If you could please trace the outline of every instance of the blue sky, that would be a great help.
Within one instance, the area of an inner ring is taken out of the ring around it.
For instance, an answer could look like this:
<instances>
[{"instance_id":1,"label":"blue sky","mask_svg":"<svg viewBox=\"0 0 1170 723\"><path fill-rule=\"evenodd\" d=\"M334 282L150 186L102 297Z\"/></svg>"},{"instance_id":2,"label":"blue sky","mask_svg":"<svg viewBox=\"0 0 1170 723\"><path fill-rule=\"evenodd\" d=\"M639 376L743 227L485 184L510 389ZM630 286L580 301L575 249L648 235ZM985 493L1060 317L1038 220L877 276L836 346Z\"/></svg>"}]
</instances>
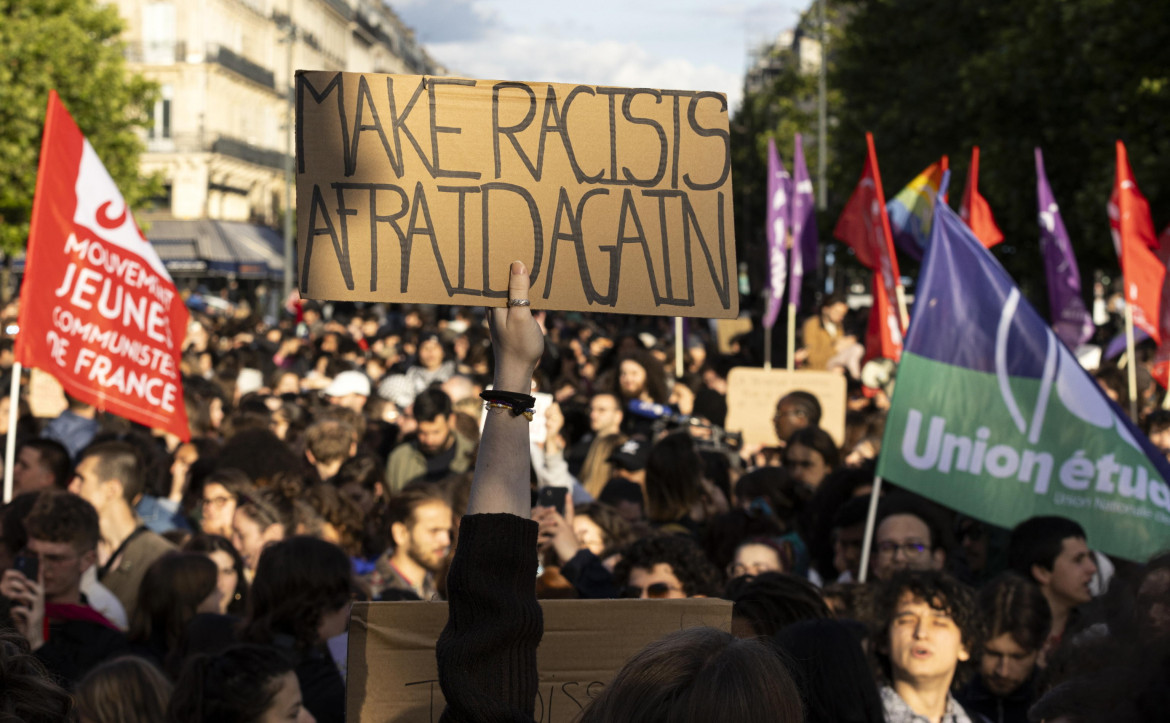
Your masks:
<instances>
[{"instance_id":1,"label":"blue sky","mask_svg":"<svg viewBox=\"0 0 1170 723\"><path fill-rule=\"evenodd\" d=\"M775 0L771 2L744 2L709 0L487 0L388 0L390 4L412 28L434 58L458 75L489 79L565 82L608 85L725 92L734 109L742 94L742 78L749 50L796 24L800 12L811 0Z\"/></svg>"}]
</instances>

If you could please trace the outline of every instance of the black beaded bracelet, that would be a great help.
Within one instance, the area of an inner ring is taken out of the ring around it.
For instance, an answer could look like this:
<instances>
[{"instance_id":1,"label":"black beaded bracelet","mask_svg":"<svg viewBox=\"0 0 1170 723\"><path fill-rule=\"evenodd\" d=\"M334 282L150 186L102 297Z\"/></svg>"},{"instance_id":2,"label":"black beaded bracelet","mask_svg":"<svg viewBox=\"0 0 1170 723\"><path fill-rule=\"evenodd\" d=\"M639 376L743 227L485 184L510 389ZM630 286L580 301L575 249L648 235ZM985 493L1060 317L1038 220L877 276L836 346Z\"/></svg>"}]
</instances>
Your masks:
<instances>
[{"instance_id":1,"label":"black beaded bracelet","mask_svg":"<svg viewBox=\"0 0 1170 723\"><path fill-rule=\"evenodd\" d=\"M486 402L492 402L499 403L523 410L534 408L536 400L533 396L516 392L510 392L501 390L491 389L480 392L480 397Z\"/></svg>"}]
</instances>

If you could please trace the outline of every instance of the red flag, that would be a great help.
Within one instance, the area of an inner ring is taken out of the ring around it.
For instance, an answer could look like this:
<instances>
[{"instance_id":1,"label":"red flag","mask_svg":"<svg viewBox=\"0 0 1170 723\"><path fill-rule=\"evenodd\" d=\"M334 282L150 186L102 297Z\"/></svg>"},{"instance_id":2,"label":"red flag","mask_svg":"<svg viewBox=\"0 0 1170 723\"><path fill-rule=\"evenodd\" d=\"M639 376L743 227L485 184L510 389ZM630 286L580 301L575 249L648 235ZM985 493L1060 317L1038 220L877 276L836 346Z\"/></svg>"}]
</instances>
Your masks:
<instances>
[{"instance_id":1,"label":"red flag","mask_svg":"<svg viewBox=\"0 0 1170 723\"><path fill-rule=\"evenodd\" d=\"M188 318L187 310L158 255L140 231L115 183L53 90L50 95L40 157L20 305L20 332L14 345L17 362L44 370L56 377L70 395L102 409L154 428L161 428L187 441L189 434L178 363Z\"/></svg>"},{"instance_id":2,"label":"red flag","mask_svg":"<svg viewBox=\"0 0 1170 723\"><path fill-rule=\"evenodd\" d=\"M986 248L990 248L1003 241L1004 237L994 220L990 207L985 198L978 192L979 150L978 146L974 146L972 150L972 157L967 182L959 212L960 216L978 239Z\"/></svg>"},{"instance_id":3,"label":"red flag","mask_svg":"<svg viewBox=\"0 0 1170 723\"><path fill-rule=\"evenodd\" d=\"M896 361L900 360L903 344L902 332L898 312L886 291L879 272L875 271L872 279L873 299L866 335L866 349L864 359L886 358Z\"/></svg>"},{"instance_id":4,"label":"red flag","mask_svg":"<svg viewBox=\"0 0 1170 723\"><path fill-rule=\"evenodd\" d=\"M867 133L867 161L858 185L843 211L833 235L854 249L859 261L875 272L876 287L882 287L886 305L893 307L891 300L898 298L896 289L900 276L886 206L872 134ZM886 358L898 359L901 349L901 325L896 310L894 318L898 329L897 352L889 351L889 347L884 347ZM874 291L874 302L877 309L879 295Z\"/></svg>"},{"instance_id":5,"label":"red flag","mask_svg":"<svg viewBox=\"0 0 1170 723\"><path fill-rule=\"evenodd\" d=\"M1163 284L1166 274L1166 268L1153 253L1159 246L1150 215L1148 203L1138 188L1133 176L1124 144L1117 140L1115 186L1107 208L1115 244L1119 252L1124 281L1126 303L1132 306L1134 323L1158 343L1162 340L1159 325Z\"/></svg>"}]
</instances>

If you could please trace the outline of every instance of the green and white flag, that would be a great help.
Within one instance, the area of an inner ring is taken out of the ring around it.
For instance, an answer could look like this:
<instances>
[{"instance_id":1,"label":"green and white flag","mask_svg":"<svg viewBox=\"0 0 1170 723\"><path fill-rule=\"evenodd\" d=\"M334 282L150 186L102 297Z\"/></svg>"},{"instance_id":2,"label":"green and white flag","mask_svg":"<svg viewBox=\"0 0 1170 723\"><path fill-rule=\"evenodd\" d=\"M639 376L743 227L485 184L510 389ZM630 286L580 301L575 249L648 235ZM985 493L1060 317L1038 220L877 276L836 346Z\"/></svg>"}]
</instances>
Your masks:
<instances>
[{"instance_id":1,"label":"green and white flag","mask_svg":"<svg viewBox=\"0 0 1170 723\"><path fill-rule=\"evenodd\" d=\"M901 359L878 466L879 476L963 513L1008 528L1034 515L1062 515L1084 526L1092 548L1139 562L1170 546L1170 464L1101 389L1023 296L1002 266L945 204L938 204L918 285L914 313Z\"/></svg>"}]
</instances>

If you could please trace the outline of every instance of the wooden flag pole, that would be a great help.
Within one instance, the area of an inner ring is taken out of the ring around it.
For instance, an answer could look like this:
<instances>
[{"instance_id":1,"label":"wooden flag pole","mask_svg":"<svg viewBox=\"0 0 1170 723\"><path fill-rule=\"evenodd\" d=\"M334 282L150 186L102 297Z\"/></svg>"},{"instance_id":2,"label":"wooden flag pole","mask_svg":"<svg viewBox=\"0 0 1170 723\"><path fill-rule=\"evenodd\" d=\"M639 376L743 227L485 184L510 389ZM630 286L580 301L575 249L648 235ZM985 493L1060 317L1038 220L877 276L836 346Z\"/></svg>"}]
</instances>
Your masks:
<instances>
[{"instance_id":1,"label":"wooden flag pole","mask_svg":"<svg viewBox=\"0 0 1170 723\"><path fill-rule=\"evenodd\" d=\"M8 421L8 432L6 436L3 501L6 505L13 499L13 473L15 457L16 439L16 430L18 421L20 384L22 365L17 361L11 369L12 377L10 389Z\"/></svg>"},{"instance_id":2,"label":"wooden flag pole","mask_svg":"<svg viewBox=\"0 0 1170 723\"><path fill-rule=\"evenodd\" d=\"M1127 349L1127 360L1129 403L1129 414L1134 424L1138 424L1139 420L1137 412L1137 392L1136 369L1135 339L1134 334L1132 303L1127 299L1125 305L1125 318Z\"/></svg>"},{"instance_id":3,"label":"wooden flag pole","mask_svg":"<svg viewBox=\"0 0 1170 723\"><path fill-rule=\"evenodd\" d=\"M772 327L765 323L764 328L764 364L763 368L770 371L772 367ZM772 292L770 283L765 294L765 317L771 304Z\"/></svg>"},{"instance_id":4,"label":"wooden flag pole","mask_svg":"<svg viewBox=\"0 0 1170 723\"><path fill-rule=\"evenodd\" d=\"M862 583L866 582L876 519L877 508L881 490L882 478L875 474L867 517L859 571L858 582Z\"/></svg>"},{"instance_id":5,"label":"wooden flag pole","mask_svg":"<svg viewBox=\"0 0 1170 723\"><path fill-rule=\"evenodd\" d=\"M905 295L904 287L899 280L895 287L896 295L896 300L898 305L899 315L899 319L902 327L901 331L904 336L908 329L909 319L907 303Z\"/></svg>"},{"instance_id":6,"label":"wooden flag pole","mask_svg":"<svg viewBox=\"0 0 1170 723\"><path fill-rule=\"evenodd\" d=\"M790 302L788 306L787 352L787 366L790 373L795 371L795 335L796 313L795 305Z\"/></svg>"}]
</instances>

